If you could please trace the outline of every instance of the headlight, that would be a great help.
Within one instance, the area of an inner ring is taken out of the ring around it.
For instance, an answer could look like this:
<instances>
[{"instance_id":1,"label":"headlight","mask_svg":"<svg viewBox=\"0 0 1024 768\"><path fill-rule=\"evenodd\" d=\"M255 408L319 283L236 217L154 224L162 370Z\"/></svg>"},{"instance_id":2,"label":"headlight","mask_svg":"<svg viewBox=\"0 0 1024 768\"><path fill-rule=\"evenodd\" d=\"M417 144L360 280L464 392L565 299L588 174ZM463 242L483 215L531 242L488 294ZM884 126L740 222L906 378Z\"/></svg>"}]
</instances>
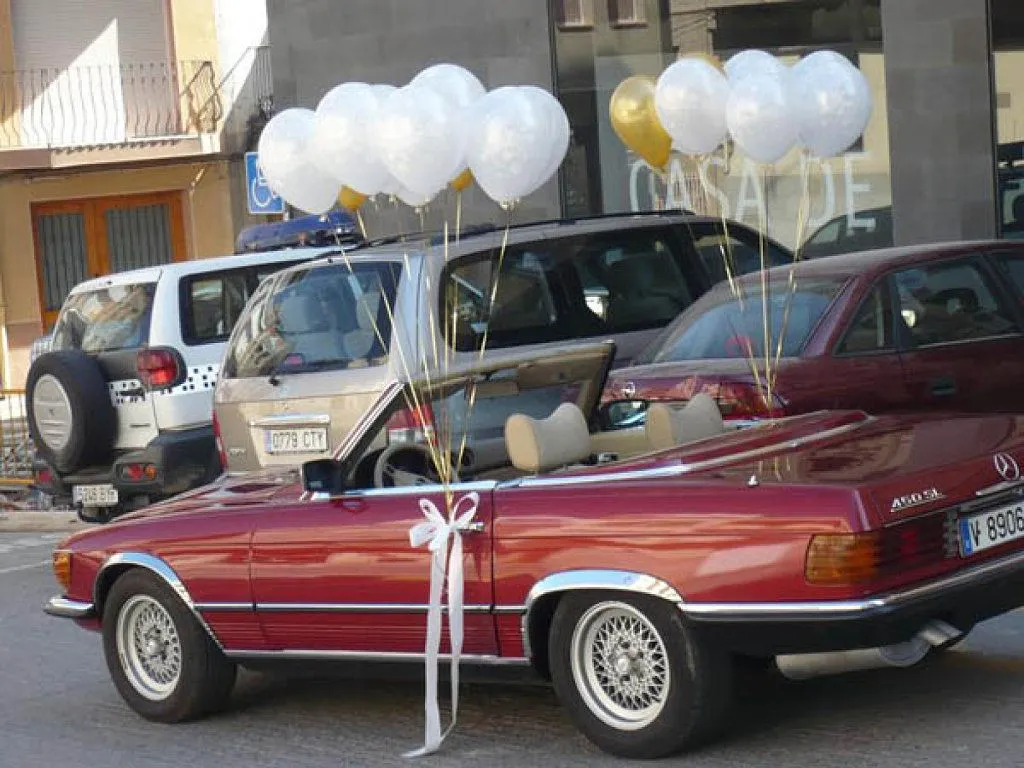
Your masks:
<instances>
[{"instance_id":1,"label":"headlight","mask_svg":"<svg viewBox=\"0 0 1024 768\"><path fill-rule=\"evenodd\" d=\"M70 551L64 550L54 550L52 557L52 564L54 575L56 580L63 588L66 592L70 590L71 580L71 572L72 556Z\"/></svg>"}]
</instances>

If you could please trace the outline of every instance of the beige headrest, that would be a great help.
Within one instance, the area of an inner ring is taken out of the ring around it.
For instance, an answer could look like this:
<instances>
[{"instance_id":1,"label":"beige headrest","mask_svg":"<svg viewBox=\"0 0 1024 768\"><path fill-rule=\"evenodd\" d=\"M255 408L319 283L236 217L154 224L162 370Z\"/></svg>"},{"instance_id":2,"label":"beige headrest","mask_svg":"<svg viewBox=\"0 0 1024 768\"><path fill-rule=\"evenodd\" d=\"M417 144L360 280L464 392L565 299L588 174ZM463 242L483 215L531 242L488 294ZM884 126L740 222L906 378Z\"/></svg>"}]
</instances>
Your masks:
<instances>
[{"instance_id":1,"label":"beige headrest","mask_svg":"<svg viewBox=\"0 0 1024 768\"><path fill-rule=\"evenodd\" d=\"M521 414L514 414L507 419L505 427L506 447L513 466L522 471L538 473L583 461L591 455L591 443L586 419L579 407L571 403L563 403L546 419L537 419Z\"/></svg>"},{"instance_id":2,"label":"beige headrest","mask_svg":"<svg viewBox=\"0 0 1024 768\"><path fill-rule=\"evenodd\" d=\"M722 417L717 405L712 397L705 393L699 393L688 401L684 408L677 410L663 403L653 403L647 408L645 432L651 445L656 451L703 439L726 431Z\"/></svg>"}]
</instances>

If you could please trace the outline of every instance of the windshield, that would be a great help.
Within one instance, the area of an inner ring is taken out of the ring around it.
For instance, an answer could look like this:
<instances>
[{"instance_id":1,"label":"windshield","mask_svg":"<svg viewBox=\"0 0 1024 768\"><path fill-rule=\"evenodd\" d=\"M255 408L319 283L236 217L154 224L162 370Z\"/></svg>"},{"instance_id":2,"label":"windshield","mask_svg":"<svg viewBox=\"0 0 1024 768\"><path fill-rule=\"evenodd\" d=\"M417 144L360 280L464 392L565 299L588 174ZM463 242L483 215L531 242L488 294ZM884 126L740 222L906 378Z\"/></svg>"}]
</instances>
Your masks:
<instances>
[{"instance_id":1,"label":"windshield","mask_svg":"<svg viewBox=\"0 0 1024 768\"><path fill-rule=\"evenodd\" d=\"M224 375L233 378L259 377L282 373L298 373L380 365L385 362L391 331L389 308L393 307L401 268L398 263L380 262L348 265L339 263L309 267L275 275L262 284L249 307L239 320L229 346Z\"/></svg>"},{"instance_id":2,"label":"windshield","mask_svg":"<svg viewBox=\"0 0 1024 768\"><path fill-rule=\"evenodd\" d=\"M651 362L663 362L757 356L764 356L764 303L759 289L750 285L741 303L727 288L720 288L695 305L663 339L652 357ZM770 286L767 299L770 353L776 355L781 337L782 343L781 356L792 356L798 354L815 326L844 283L838 279L799 280L794 292L783 282Z\"/></svg>"},{"instance_id":3,"label":"windshield","mask_svg":"<svg viewBox=\"0 0 1024 768\"><path fill-rule=\"evenodd\" d=\"M156 283L139 283L113 286L68 296L53 332L53 350L73 349L93 353L139 348L147 344L153 299Z\"/></svg>"}]
</instances>

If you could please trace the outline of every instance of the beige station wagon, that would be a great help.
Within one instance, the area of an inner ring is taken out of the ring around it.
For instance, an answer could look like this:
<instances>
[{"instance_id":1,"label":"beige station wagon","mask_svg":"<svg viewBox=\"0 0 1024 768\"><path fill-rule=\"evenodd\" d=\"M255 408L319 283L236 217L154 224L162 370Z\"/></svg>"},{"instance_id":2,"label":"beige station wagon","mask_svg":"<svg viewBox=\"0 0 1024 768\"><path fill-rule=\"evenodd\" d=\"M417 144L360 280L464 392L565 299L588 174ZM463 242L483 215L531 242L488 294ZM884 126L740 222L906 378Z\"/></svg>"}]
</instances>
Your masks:
<instances>
[{"instance_id":1,"label":"beige station wagon","mask_svg":"<svg viewBox=\"0 0 1024 768\"><path fill-rule=\"evenodd\" d=\"M603 216L571 221L544 222L510 228L505 249L503 230L479 231L444 242L439 236L379 244L293 266L266 279L243 311L227 344L215 392L215 425L222 462L228 472L249 471L273 465L294 465L330 455L391 382L419 375L424 369L477 363L485 342L484 355L549 348L571 342L614 340L616 366L628 364L668 323L725 275L723 253L737 274L759 269L761 236L741 224L676 212ZM546 418L562 401L561 389L552 386L473 408L469 432L483 446L502 431L508 415L499 403L514 402L516 412ZM416 442L432 424L430 410L402 412L393 418L384 438L391 442ZM790 263L793 254L773 242L764 240L769 264ZM454 333L445 334L442 316L456 317Z\"/></svg>"}]
</instances>

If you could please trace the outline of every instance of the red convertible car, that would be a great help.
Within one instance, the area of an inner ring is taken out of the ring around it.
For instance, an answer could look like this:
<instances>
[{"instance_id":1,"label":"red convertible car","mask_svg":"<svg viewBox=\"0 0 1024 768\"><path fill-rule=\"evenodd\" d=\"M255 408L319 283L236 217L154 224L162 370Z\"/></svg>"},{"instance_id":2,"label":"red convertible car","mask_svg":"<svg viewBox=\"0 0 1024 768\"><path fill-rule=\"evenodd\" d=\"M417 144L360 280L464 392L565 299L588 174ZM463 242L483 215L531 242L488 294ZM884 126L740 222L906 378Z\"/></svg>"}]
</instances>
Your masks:
<instances>
[{"instance_id":1,"label":"red convertible car","mask_svg":"<svg viewBox=\"0 0 1024 768\"><path fill-rule=\"evenodd\" d=\"M611 425L632 417L646 402L685 402L693 393L706 392L716 399L728 419L748 419L805 413L819 409L854 408L872 413L941 410L952 412L1024 412L1024 243L993 241L894 248L811 259L768 271L768 302L763 302L760 274L741 276L742 298L737 297L728 282L721 283L683 312L629 367L615 370L608 383L604 402L620 401L610 409ZM769 355L779 358L770 400L763 384L765 319L770 323ZM751 373L751 353L762 372L761 382Z\"/></svg>"},{"instance_id":2,"label":"red convertible car","mask_svg":"<svg viewBox=\"0 0 1024 768\"><path fill-rule=\"evenodd\" d=\"M731 430L707 396L634 429L597 432L592 419L614 350L605 343L489 362L486 366L387 390L330 459L309 463L297 471L230 477L68 538L54 552L54 571L63 589L44 609L100 633L113 684L130 707L144 718L168 723L199 717L227 704L238 666L299 659L423 660L431 594L431 551L410 544L410 532L431 505L444 510L446 492L476 504L460 508L456 535L462 544L464 640L460 663L529 665L550 679L572 722L601 749L622 756L658 758L720 735L727 720L738 664L773 662L791 678L889 665L907 666L956 642L977 623L1024 604L1024 418L1005 415L874 417L859 411L822 411ZM388 422L410 405L431 416L429 434L463 457L455 478L443 485L432 453L416 442L388 442ZM648 433L662 418L675 421L679 445L654 451ZM515 413L519 398L544 396L558 404L544 420ZM504 429L472 432L474 441L462 449L459 436L478 411L492 422L505 412Z\"/></svg>"}]
</instances>

